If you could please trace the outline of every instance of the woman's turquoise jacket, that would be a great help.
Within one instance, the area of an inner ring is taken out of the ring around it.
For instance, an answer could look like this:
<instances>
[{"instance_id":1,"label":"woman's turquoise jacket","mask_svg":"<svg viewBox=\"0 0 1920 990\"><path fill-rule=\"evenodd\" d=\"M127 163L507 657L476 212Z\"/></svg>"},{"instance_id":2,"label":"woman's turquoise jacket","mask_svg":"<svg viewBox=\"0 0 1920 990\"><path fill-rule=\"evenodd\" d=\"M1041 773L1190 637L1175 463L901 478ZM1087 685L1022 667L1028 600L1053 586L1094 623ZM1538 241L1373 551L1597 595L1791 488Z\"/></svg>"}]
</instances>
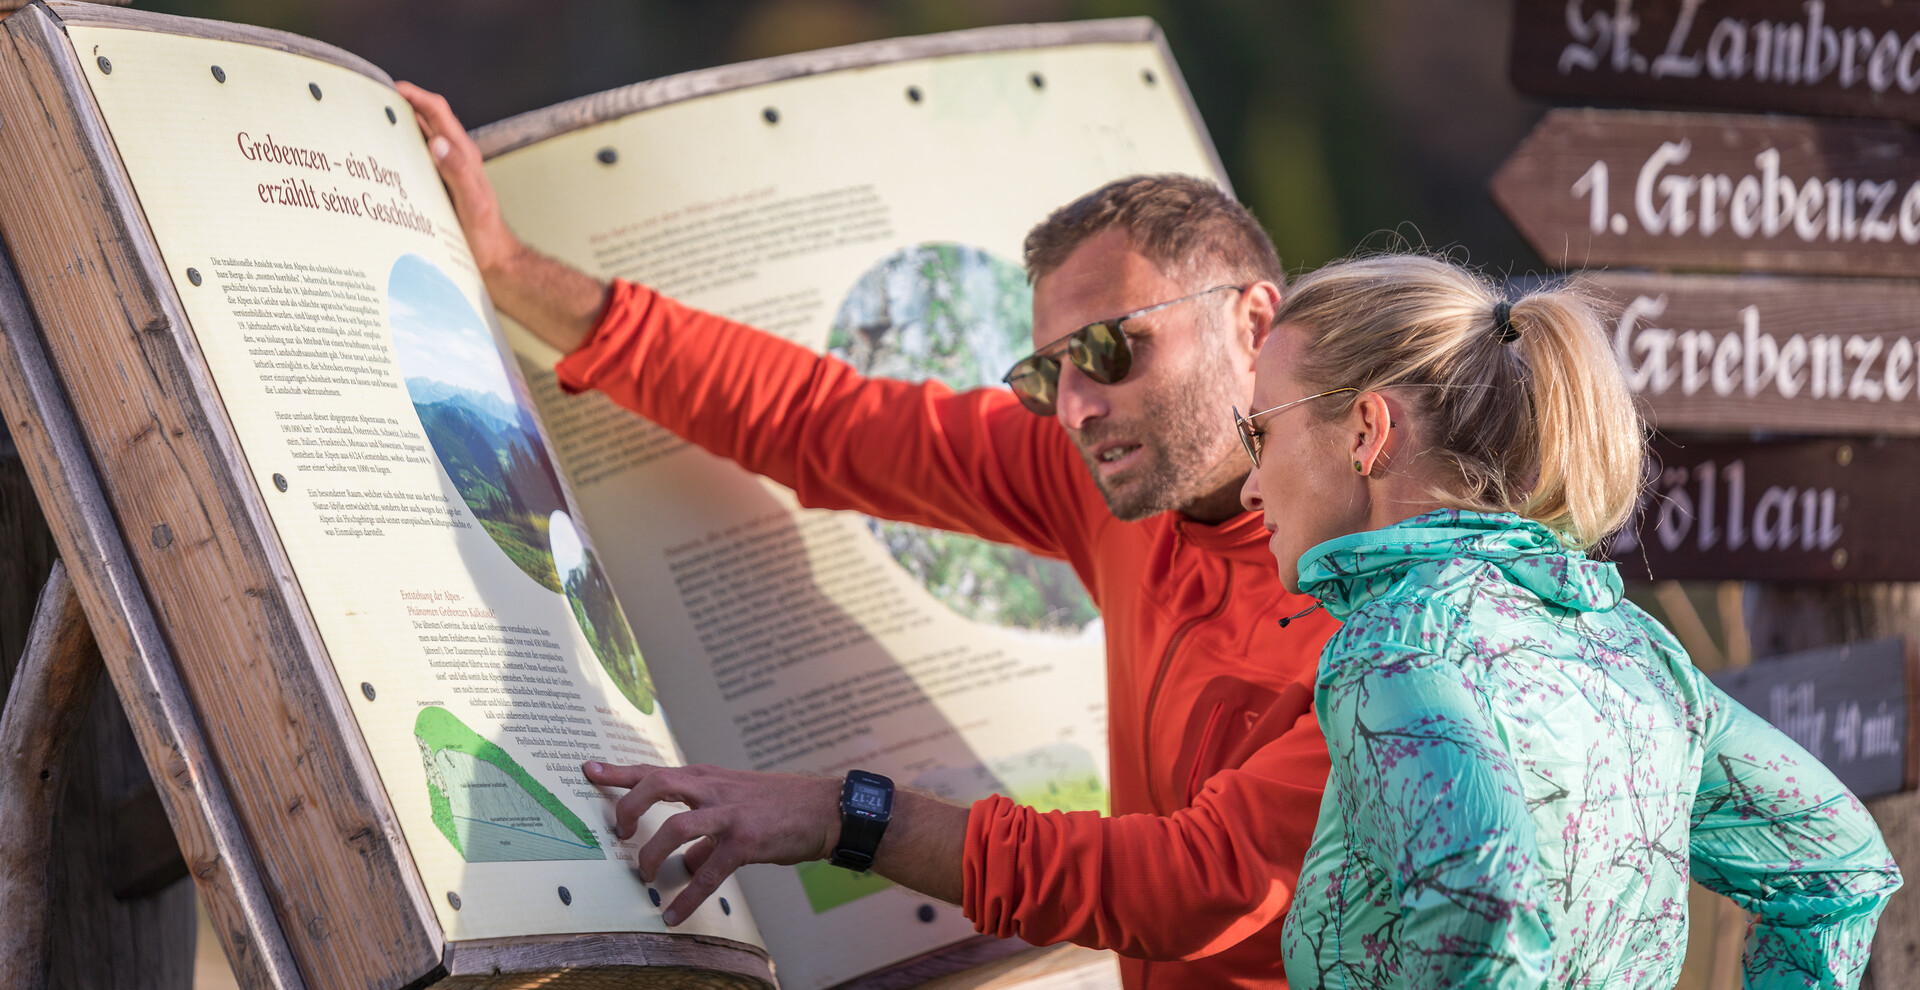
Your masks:
<instances>
[{"instance_id":1,"label":"woman's turquoise jacket","mask_svg":"<svg viewBox=\"0 0 1920 990\"><path fill-rule=\"evenodd\" d=\"M1315 702L1333 762L1315 836L1283 935L1287 976L1294 988L1560 987L1673 988L1685 952L1689 877L1737 901L1755 916L1746 948L1747 987L1856 986L1881 908L1901 879L1878 830L1856 799L1807 752L1710 684L1667 631L1623 597L1616 568L1565 548L1549 529L1514 515L1443 511L1320 544L1300 560L1300 586L1344 622L1320 660Z\"/></svg>"}]
</instances>

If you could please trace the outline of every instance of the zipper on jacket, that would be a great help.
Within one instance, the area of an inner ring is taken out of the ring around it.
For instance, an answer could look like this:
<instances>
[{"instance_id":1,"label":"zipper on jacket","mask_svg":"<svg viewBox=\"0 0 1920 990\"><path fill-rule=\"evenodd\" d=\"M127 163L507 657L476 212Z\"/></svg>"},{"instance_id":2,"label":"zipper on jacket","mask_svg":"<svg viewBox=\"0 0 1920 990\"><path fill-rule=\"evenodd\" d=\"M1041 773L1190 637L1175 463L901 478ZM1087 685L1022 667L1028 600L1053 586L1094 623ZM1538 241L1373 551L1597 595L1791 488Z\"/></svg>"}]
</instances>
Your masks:
<instances>
[{"instance_id":1,"label":"zipper on jacket","mask_svg":"<svg viewBox=\"0 0 1920 990\"><path fill-rule=\"evenodd\" d=\"M1232 568L1230 564L1224 567L1224 586L1219 602L1210 614L1190 620L1177 629L1169 642L1150 688L1145 704L1142 730L1143 754L1150 803L1159 814L1168 814L1159 800L1157 782L1153 769L1153 717L1159 695L1175 654L1187 634L1197 625L1219 619L1226 609L1231 594Z\"/></svg>"}]
</instances>

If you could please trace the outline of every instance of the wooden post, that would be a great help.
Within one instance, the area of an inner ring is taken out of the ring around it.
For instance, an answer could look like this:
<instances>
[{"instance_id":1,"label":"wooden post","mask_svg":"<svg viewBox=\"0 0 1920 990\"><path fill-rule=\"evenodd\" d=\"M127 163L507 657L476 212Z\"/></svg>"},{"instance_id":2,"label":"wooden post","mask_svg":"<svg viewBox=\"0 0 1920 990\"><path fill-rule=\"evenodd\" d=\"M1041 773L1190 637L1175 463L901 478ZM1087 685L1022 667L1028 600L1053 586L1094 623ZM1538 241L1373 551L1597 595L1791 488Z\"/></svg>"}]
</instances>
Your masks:
<instances>
[{"instance_id":1,"label":"wooden post","mask_svg":"<svg viewBox=\"0 0 1920 990\"><path fill-rule=\"evenodd\" d=\"M127 990L182 990L191 985L197 931L194 895L171 831L162 813L156 827L138 825L137 811L159 801L111 685L99 682L81 709L84 716L73 734L60 772L66 783L51 809L52 837L46 844L49 890L9 903L7 940L13 943L15 922L39 922L46 939L29 944L43 950L38 970L49 986L123 988ZM24 653L35 605L55 562L54 543L10 439L0 430L0 697L5 697L13 667ZM6 986L34 983L9 977L0 980ZM11 869L0 885L16 887Z\"/></svg>"},{"instance_id":2,"label":"wooden post","mask_svg":"<svg viewBox=\"0 0 1920 990\"><path fill-rule=\"evenodd\" d=\"M39 600L26 650L16 669L0 719L0 903L17 906L13 922L0 931L0 980L11 986L38 987L46 983L48 930L53 872L52 856L54 813L67 778L65 756L99 680L100 657L66 571L56 562Z\"/></svg>"}]
</instances>

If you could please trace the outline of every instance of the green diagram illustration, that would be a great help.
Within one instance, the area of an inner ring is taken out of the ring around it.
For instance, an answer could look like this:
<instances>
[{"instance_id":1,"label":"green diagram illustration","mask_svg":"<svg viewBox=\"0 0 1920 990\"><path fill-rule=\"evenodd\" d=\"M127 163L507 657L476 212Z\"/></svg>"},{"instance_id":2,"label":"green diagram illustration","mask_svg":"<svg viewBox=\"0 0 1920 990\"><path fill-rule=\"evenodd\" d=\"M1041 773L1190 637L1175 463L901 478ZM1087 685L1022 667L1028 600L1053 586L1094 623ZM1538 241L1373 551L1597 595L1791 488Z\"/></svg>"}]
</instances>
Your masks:
<instances>
[{"instance_id":1,"label":"green diagram illustration","mask_svg":"<svg viewBox=\"0 0 1920 990\"><path fill-rule=\"evenodd\" d=\"M950 801L966 804L997 793L1040 811L1108 811L1108 794L1092 754L1081 746L1059 741L986 763L931 768L914 777L909 786L932 792ZM892 883L872 873L858 874L817 860L794 867L812 910L817 914L891 887Z\"/></svg>"},{"instance_id":2,"label":"green diagram illustration","mask_svg":"<svg viewBox=\"0 0 1920 990\"><path fill-rule=\"evenodd\" d=\"M499 746L481 737L444 708L426 707L416 717L415 736L421 750L434 823L467 862L545 861L606 858L591 828Z\"/></svg>"}]
</instances>

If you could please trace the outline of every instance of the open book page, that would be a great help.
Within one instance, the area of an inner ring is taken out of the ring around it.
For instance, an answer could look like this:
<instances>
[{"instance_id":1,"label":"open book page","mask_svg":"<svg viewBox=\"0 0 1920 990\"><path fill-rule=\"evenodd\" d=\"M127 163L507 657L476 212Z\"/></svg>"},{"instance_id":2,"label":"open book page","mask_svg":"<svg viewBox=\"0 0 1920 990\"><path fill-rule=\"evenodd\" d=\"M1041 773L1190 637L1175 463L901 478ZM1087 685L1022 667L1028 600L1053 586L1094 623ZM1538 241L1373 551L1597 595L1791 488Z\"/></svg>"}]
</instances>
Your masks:
<instances>
[{"instance_id":1,"label":"open book page","mask_svg":"<svg viewBox=\"0 0 1920 990\"><path fill-rule=\"evenodd\" d=\"M579 775L581 760L679 759L636 642L559 474L407 105L386 85L336 65L263 47L131 29L69 25L69 34L268 508L449 939L617 930L665 931L656 903L628 866L634 849L611 836L612 803ZM730 886L678 930L759 942L740 890Z\"/></svg>"},{"instance_id":2,"label":"open book page","mask_svg":"<svg viewBox=\"0 0 1920 990\"><path fill-rule=\"evenodd\" d=\"M488 166L510 225L533 246L602 278L623 276L842 358L870 375L941 379L958 388L997 384L1006 367L1030 350L1030 296L1019 261L1023 234L1051 210L1113 178L1140 172L1215 173L1158 46L1142 42L950 55L813 75L658 106L500 154ZM851 514L799 510L791 492L686 444L597 395L562 396L550 369L558 355L509 324L557 448L649 659L689 759L736 767L836 774L857 766L965 803L998 792L1043 808L1105 809L1104 659L1099 618L1066 565L975 540ZM972 935L958 909L825 864L748 868L741 875L786 988L824 987Z\"/></svg>"}]
</instances>

